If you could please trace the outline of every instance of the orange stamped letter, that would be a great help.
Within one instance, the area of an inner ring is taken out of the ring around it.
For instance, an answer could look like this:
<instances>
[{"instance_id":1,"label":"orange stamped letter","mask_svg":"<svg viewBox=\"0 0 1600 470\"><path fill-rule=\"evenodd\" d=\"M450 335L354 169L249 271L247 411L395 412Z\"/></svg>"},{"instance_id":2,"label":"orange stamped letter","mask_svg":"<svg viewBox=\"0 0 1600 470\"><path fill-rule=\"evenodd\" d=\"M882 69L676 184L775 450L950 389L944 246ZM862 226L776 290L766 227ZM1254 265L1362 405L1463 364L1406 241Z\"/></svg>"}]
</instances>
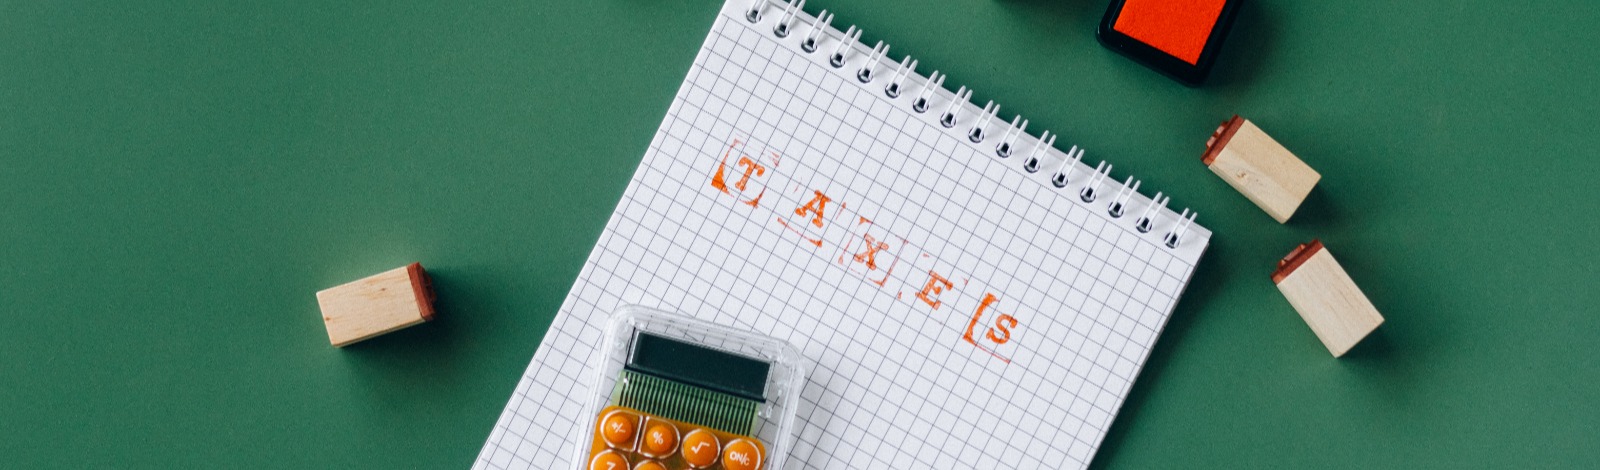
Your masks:
<instances>
[{"instance_id":1,"label":"orange stamped letter","mask_svg":"<svg viewBox=\"0 0 1600 470\"><path fill-rule=\"evenodd\" d=\"M942 301L936 298L945 291L953 288L953 283L933 270L929 271L930 278L923 288L916 296L931 307L936 310L942 305Z\"/></svg>"}]
</instances>

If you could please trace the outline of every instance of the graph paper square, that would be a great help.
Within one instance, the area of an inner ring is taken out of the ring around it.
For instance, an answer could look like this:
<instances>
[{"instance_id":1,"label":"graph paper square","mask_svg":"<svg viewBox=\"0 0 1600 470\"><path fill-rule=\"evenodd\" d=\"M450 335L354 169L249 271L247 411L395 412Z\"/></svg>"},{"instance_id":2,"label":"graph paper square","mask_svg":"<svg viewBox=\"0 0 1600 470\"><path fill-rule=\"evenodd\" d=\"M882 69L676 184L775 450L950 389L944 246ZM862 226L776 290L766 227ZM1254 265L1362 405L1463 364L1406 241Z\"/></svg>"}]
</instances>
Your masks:
<instances>
[{"instance_id":1,"label":"graph paper square","mask_svg":"<svg viewBox=\"0 0 1600 470\"><path fill-rule=\"evenodd\" d=\"M799 11L790 37L772 35L778 3L756 24L744 19L746 1L725 4L617 208L475 462L474 468L570 468L579 442L573 430L595 417L582 415L590 386L587 368L607 317L622 304L641 304L782 338L794 344L810 363L794 434L782 437L765 428L757 438L796 442L786 468L904 468L1085 467L1099 445L1209 241L1210 232L1193 224L1176 249L1162 241L1180 217L1165 208L1150 211L1157 228L1145 234L1134 230L1133 216L1113 217L1106 202L1123 188L1106 177L1092 203L1077 197L1093 168L1067 162L1063 151L1043 147L1040 172L1026 172L1020 156L1000 158L993 149L1008 123L996 120L982 144L970 141L964 131L979 124L981 109L961 102L955 127L944 128L936 116L954 99L948 90L934 88L929 112L916 113L909 105L928 79L908 72L899 98L883 93L894 62L870 63L870 49L854 43L842 68L827 63L844 34L827 28L817 53L798 48L811 16ZM1066 188L1054 188L1048 178L1064 168L1079 176ZM1153 201L1131 193L1126 213L1143 214ZM1015 154L1031 154L1037 139L1024 133L1014 142ZM861 83L854 71L875 66L874 82Z\"/></svg>"}]
</instances>

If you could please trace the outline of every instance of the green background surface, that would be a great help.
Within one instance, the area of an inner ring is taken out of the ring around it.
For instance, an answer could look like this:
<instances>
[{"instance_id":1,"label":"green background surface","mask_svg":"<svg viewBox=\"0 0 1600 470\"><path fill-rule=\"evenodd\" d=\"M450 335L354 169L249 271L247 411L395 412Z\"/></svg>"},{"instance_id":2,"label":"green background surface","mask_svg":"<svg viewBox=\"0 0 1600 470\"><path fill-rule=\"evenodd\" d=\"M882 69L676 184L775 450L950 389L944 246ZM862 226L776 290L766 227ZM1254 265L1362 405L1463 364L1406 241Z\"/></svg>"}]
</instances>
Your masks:
<instances>
[{"instance_id":1,"label":"green background surface","mask_svg":"<svg viewBox=\"0 0 1600 470\"><path fill-rule=\"evenodd\" d=\"M626 185L719 8L718 0L277 2L0 0L0 421L0 459L7 467L465 467L472 462ZM1094 463L1104 467L1600 467L1600 281L1595 181L1600 177L1599 2L1339 2L1260 0L1246 4L1208 87L1187 89L1099 46L1092 37L1104 0L814 1L807 10L832 9L838 26L864 25L868 42L883 39L976 93L1075 143L1192 208L1217 235ZM1324 240L1387 318L1387 324L1344 359L1332 359L1267 278L1278 257L1314 236ZM1212 127L1235 112L1252 119L1322 173L1323 180L1293 221L1279 226L1197 161ZM328 345L313 292L412 261L421 261L435 275L441 320L341 350Z\"/></svg>"}]
</instances>

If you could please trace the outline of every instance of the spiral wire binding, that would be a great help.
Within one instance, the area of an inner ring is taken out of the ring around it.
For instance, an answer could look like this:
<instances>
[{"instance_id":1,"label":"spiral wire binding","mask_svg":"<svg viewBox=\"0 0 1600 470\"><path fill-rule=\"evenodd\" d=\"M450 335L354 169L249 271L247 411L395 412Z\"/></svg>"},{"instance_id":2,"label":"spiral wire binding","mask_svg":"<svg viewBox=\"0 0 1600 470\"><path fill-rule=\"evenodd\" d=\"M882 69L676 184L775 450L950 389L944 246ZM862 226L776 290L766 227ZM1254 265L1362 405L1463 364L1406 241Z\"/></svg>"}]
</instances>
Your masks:
<instances>
[{"instance_id":1,"label":"spiral wire binding","mask_svg":"<svg viewBox=\"0 0 1600 470\"><path fill-rule=\"evenodd\" d=\"M770 1L778 1L784 5L784 12L773 29L773 34L781 39L789 35L796 12L803 12L804 0L753 0L744 17L751 23L759 23L764 9ZM829 26L834 16L823 9L811 22L811 29L799 45L805 53L816 52L821 41L829 38ZM1151 232L1171 198L1158 191L1134 222L1134 228L1141 233ZM918 62L907 54L898 64L883 92L891 99L898 99L906 90L905 80L914 73ZM911 109L918 114L927 112L936 91L941 90L947 76L936 70L929 74L920 91L911 102ZM1105 208L1112 218L1122 218L1141 183L1129 175ZM834 68L843 68L863 31L852 24L840 37L828 60ZM1065 153L1051 180L1056 188L1066 188L1073 173L1082 160L1085 150L1075 145ZM963 108L969 101L973 92L963 85L954 94L938 121L944 128L956 128ZM1053 147L1058 136L1045 129L1037 138L1033 149L1022 166L1029 174L1038 172L1044 155ZM1167 248L1177 249L1199 213L1185 208L1162 239ZM1026 132L1028 121L1017 115L1006 128L1000 142L995 147L996 156L1009 159L1017 139ZM888 57L889 45L879 40L855 75L863 85L873 81L876 68ZM1079 193L1080 199L1087 204L1095 203L1099 189L1112 170L1112 165L1102 159ZM984 106L981 114L968 129L967 136L972 143L981 143L987 136L989 126L1001 107L991 100Z\"/></svg>"},{"instance_id":2,"label":"spiral wire binding","mask_svg":"<svg viewBox=\"0 0 1600 470\"><path fill-rule=\"evenodd\" d=\"M1047 130L1036 141L1035 146L1030 156L1023 165L1024 170L1030 173L1034 173L1038 171L1041 158L1049 148L1053 147L1056 137Z\"/></svg>"},{"instance_id":3,"label":"spiral wire binding","mask_svg":"<svg viewBox=\"0 0 1600 470\"><path fill-rule=\"evenodd\" d=\"M870 83L873 78L874 69L882 59L886 57L889 46L882 41L878 41L867 61L857 73L857 77L863 84Z\"/></svg>"},{"instance_id":4,"label":"spiral wire binding","mask_svg":"<svg viewBox=\"0 0 1600 470\"><path fill-rule=\"evenodd\" d=\"M812 29L802 42L801 48L804 52L809 53L815 52L820 36L827 28L831 22L833 15L829 14L827 10L822 10L814 19L812 23ZM757 0L761 2L766 0Z\"/></svg>"},{"instance_id":5,"label":"spiral wire binding","mask_svg":"<svg viewBox=\"0 0 1600 470\"><path fill-rule=\"evenodd\" d=\"M907 76L914 71L918 61L912 59L910 56L905 56L900 63L889 84L885 86L885 95L891 98L897 98L900 94L902 85Z\"/></svg>"},{"instance_id":6,"label":"spiral wire binding","mask_svg":"<svg viewBox=\"0 0 1600 470\"><path fill-rule=\"evenodd\" d=\"M1075 145L1068 151L1067 156L1058 167L1056 172L1051 179L1053 185L1058 188L1064 188L1070 183L1069 179L1078 164L1081 160L1085 150Z\"/></svg>"},{"instance_id":7,"label":"spiral wire binding","mask_svg":"<svg viewBox=\"0 0 1600 470\"><path fill-rule=\"evenodd\" d=\"M1094 202L1097 196L1097 188L1101 185L1112 169L1112 165L1106 161L1102 160L1096 168L1095 172L1087 183L1080 191L1080 197L1083 202L1088 203Z\"/></svg>"},{"instance_id":8,"label":"spiral wire binding","mask_svg":"<svg viewBox=\"0 0 1600 470\"><path fill-rule=\"evenodd\" d=\"M1147 207L1144 213L1135 221L1135 229L1142 233L1148 233L1153 227L1152 215L1159 214L1160 209L1164 209L1170 197L1164 198L1163 193L1159 191L1153 199L1151 205Z\"/></svg>"},{"instance_id":9,"label":"spiral wire binding","mask_svg":"<svg viewBox=\"0 0 1600 470\"><path fill-rule=\"evenodd\" d=\"M936 70L930 74L927 84L912 104L912 109L918 113L923 113L927 111L929 100L935 89L941 88L945 78L946 77Z\"/></svg>"},{"instance_id":10,"label":"spiral wire binding","mask_svg":"<svg viewBox=\"0 0 1600 470\"><path fill-rule=\"evenodd\" d=\"M1197 213L1192 213L1187 207L1180 216L1178 224L1172 230L1168 232L1164 239L1169 248L1177 248L1182 237L1197 216Z\"/></svg>"},{"instance_id":11,"label":"spiral wire binding","mask_svg":"<svg viewBox=\"0 0 1600 470\"><path fill-rule=\"evenodd\" d=\"M962 110L961 105L969 101L973 92L966 87L962 85L947 107L944 113L941 114L939 121L941 125L947 128L953 128L959 119L959 115Z\"/></svg>"},{"instance_id":12,"label":"spiral wire binding","mask_svg":"<svg viewBox=\"0 0 1600 470\"><path fill-rule=\"evenodd\" d=\"M1001 107L990 100L985 106L981 117L977 123L973 125L968 134L969 139L974 143L981 143L985 137L985 130L988 125L997 114Z\"/></svg>"},{"instance_id":13,"label":"spiral wire binding","mask_svg":"<svg viewBox=\"0 0 1600 470\"><path fill-rule=\"evenodd\" d=\"M835 49L834 53L830 55L830 64L835 68L842 68L847 59L846 53L854 49L854 45L859 39L862 33L855 25L851 25L846 33L844 38Z\"/></svg>"},{"instance_id":14,"label":"spiral wire binding","mask_svg":"<svg viewBox=\"0 0 1600 470\"><path fill-rule=\"evenodd\" d=\"M768 4L767 0L753 0L746 13L746 19L751 23L757 23L761 18L762 9Z\"/></svg>"},{"instance_id":15,"label":"spiral wire binding","mask_svg":"<svg viewBox=\"0 0 1600 470\"><path fill-rule=\"evenodd\" d=\"M806 0L799 0L788 5L778 23L774 28L774 34L779 38L787 37L790 31L791 24L797 10L802 8Z\"/></svg>"},{"instance_id":16,"label":"spiral wire binding","mask_svg":"<svg viewBox=\"0 0 1600 470\"><path fill-rule=\"evenodd\" d=\"M1125 206L1128 201L1137 190L1140 185L1141 181L1134 181L1133 177L1131 174L1123 183L1123 187L1108 207L1108 214L1115 218L1119 218L1123 215ZM1132 183L1131 187L1128 183Z\"/></svg>"},{"instance_id":17,"label":"spiral wire binding","mask_svg":"<svg viewBox=\"0 0 1600 470\"><path fill-rule=\"evenodd\" d=\"M996 154L1001 158L1008 158L1012 152L1012 146L1020 135L1026 131L1028 122L1019 115L1014 117L1001 143L997 144L996 149ZM1019 120L1022 123L1018 125Z\"/></svg>"}]
</instances>

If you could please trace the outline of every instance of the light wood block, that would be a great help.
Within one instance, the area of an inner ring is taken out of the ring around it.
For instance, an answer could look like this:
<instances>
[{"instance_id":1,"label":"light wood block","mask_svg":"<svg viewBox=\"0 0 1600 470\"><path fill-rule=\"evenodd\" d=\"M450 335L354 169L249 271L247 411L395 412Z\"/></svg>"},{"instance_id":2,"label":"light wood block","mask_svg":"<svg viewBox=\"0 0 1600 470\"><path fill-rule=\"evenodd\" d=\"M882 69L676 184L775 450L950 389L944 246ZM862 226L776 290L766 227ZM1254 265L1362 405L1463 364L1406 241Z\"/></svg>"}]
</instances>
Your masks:
<instances>
[{"instance_id":1,"label":"light wood block","mask_svg":"<svg viewBox=\"0 0 1600 470\"><path fill-rule=\"evenodd\" d=\"M1384 322L1381 315L1320 241L1314 240L1298 247L1279 263L1279 269L1271 275L1275 284L1334 357L1340 357Z\"/></svg>"},{"instance_id":2,"label":"light wood block","mask_svg":"<svg viewBox=\"0 0 1600 470\"><path fill-rule=\"evenodd\" d=\"M434 295L429 278L418 262L318 292L317 298L332 346L341 347L424 322L432 320Z\"/></svg>"},{"instance_id":3,"label":"light wood block","mask_svg":"<svg viewBox=\"0 0 1600 470\"><path fill-rule=\"evenodd\" d=\"M1207 150L1202 160L1213 172L1265 211L1279 223L1286 223L1319 180L1320 174L1303 162L1251 122L1235 115L1229 121L1222 123L1207 142Z\"/></svg>"}]
</instances>

